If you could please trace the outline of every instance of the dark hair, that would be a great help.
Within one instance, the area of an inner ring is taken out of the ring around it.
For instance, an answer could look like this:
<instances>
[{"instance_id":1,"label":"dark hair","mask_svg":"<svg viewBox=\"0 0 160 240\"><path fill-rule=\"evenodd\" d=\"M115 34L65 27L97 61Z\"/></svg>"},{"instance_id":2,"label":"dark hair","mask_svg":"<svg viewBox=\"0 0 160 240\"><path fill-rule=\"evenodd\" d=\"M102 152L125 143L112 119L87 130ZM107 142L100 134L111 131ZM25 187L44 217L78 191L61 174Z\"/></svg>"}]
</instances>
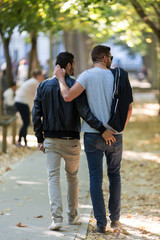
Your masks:
<instances>
[{"instance_id":1,"label":"dark hair","mask_svg":"<svg viewBox=\"0 0 160 240\"><path fill-rule=\"evenodd\" d=\"M98 46L94 47L91 53L91 55L93 63L98 62L100 62L102 60L103 56L108 56L110 52L110 47L102 45L96 45Z\"/></svg>"},{"instance_id":2,"label":"dark hair","mask_svg":"<svg viewBox=\"0 0 160 240\"><path fill-rule=\"evenodd\" d=\"M36 78L37 76L42 74L42 70L40 69L34 69L32 72L32 76Z\"/></svg>"},{"instance_id":3,"label":"dark hair","mask_svg":"<svg viewBox=\"0 0 160 240\"><path fill-rule=\"evenodd\" d=\"M72 64L74 59L74 55L66 51L67 52L62 52L59 54L58 55L56 58L56 60L55 65L59 64L61 68L64 68L64 70L69 62L72 66Z\"/></svg>"},{"instance_id":4,"label":"dark hair","mask_svg":"<svg viewBox=\"0 0 160 240\"><path fill-rule=\"evenodd\" d=\"M10 87L16 86L16 83L15 82L11 82Z\"/></svg>"}]
</instances>

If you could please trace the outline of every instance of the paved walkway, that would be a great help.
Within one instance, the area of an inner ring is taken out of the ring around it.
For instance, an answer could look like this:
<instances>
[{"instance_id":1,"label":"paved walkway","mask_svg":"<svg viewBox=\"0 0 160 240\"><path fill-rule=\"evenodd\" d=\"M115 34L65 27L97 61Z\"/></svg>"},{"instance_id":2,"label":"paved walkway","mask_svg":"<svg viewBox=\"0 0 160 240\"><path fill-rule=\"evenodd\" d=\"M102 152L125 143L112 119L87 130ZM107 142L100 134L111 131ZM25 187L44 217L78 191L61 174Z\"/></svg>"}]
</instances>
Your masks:
<instances>
[{"instance_id":1,"label":"paved walkway","mask_svg":"<svg viewBox=\"0 0 160 240\"><path fill-rule=\"evenodd\" d=\"M37 151L28 156L14 166L14 169L4 175L0 180L0 240L39 240L58 239L70 240L77 239L75 240L85 239L89 219L92 207L90 202L89 191L89 184L88 169L84 152L82 150L81 157L79 175L79 185L80 189L79 198L79 212L81 215L81 225L67 225L67 217L66 212L67 200L66 191L67 193L66 179L62 160L61 175L61 184L63 200L63 207L64 211L63 215L64 219L61 231L51 231L47 229L51 222L51 217L49 205L47 183L47 178L45 164L45 157L43 153L39 151ZM20 227L16 226L19 222L26 227Z\"/></svg>"}]
</instances>

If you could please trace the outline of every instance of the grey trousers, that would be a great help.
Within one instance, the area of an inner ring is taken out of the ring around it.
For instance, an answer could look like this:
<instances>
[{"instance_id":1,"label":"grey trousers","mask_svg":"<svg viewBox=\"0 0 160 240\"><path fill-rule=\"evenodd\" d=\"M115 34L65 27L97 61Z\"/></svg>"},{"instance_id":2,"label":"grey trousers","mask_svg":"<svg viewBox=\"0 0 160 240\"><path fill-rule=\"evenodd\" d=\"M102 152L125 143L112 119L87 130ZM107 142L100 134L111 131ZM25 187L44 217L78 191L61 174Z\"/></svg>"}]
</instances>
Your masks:
<instances>
[{"instance_id":1,"label":"grey trousers","mask_svg":"<svg viewBox=\"0 0 160 240\"><path fill-rule=\"evenodd\" d=\"M61 158L63 158L65 162L65 168L68 186L67 201L68 199L68 211L67 209L68 216L77 216L78 198L79 189L78 186L78 172L80 156L80 149L81 151L80 142L78 139L72 140L61 139L55 138L45 138L44 145L46 157L46 165L48 176L48 190L51 210L52 218L55 222L62 222L63 219L62 214L63 210L62 203L61 191L60 182L60 172Z\"/></svg>"}]
</instances>

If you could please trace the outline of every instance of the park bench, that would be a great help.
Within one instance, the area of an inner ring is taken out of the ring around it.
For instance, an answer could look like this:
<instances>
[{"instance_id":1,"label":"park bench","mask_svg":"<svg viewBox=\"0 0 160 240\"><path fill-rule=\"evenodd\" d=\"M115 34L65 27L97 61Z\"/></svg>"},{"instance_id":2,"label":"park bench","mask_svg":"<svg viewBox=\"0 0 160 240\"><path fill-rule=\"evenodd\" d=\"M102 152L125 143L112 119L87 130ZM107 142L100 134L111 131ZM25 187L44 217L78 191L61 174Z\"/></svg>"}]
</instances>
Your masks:
<instances>
[{"instance_id":1,"label":"park bench","mask_svg":"<svg viewBox=\"0 0 160 240\"><path fill-rule=\"evenodd\" d=\"M7 131L9 126L12 126L12 143L15 144L16 130L16 120L17 116L15 115L1 115L0 118L0 127L1 125L3 129L2 132L3 137L2 140L2 152L6 153L7 147Z\"/></svg>"}]
</instances>

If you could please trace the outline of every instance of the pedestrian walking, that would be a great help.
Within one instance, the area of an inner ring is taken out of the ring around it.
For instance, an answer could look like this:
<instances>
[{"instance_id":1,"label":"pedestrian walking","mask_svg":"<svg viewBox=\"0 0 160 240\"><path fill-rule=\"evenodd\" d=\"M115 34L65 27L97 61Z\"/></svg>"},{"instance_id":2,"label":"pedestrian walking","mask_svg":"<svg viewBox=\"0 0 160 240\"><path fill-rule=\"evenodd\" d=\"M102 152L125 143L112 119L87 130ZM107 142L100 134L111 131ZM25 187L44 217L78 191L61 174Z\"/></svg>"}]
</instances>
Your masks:
<instances>
[{"instance_id":1,"label":"pedestrian walking","mask_svg":"<svg viewBox=\"0 0 160 240\"><path fill-rule=\"evenodd\" d=\"M62 215L63 211L61 194L60 183L60 172L61 158L63 158L65 162L65 168L68 186L68 191L67 195L68 205L67 213L68 219L68 224L76 224L80 217L77 210L78 204L78 172L80 156L80 133L81 127L80 120L80 116L93 128L94 128L98 131L100 135L102 134L104 138L114 141L113 131L108 131L103 125L91 112L89 108L85 92L73 101L69 103L66 103L61 95L59 83L57 78L53 76L53 78L46 80L39 85L35 99L32 114L34 130L38 141L38 148L46 153L46 164L48 175L48 188L51 211L52 218L52 222L48 229L53 230L57 230L62 227L63 217ZM74 65L75 67L74 56L68 52L61 52L56 59L56 65L58 64L65 69L65 80L68 87L72 87L76 81L69 76L74 75Z\"/></svg>"},{"instance_id":2,"label":"pedestrian walking","mask_svg":"<svg viewBox=\"0 0 160 240\"><path fill-rule=\"evenodd\" d=\"M3 96L3 102L4 114L10 115L14 115L15 114L17 110L16 109L14 100L16 92L16 89L17 87L15 82L12 82L10 86L10 88L8 88L8 89L4 91Z\"/></svg>"},{"instance_id":3,"label":"pedestrian walking","mask_svg":"<svg viewBox=\"0 0 160 240\"><path fill-rule=\"evenodd\" d=\"M107 172L109 180L109 200L108 205L109 211L109 215L111 222L111 227L115 228L120 225L119 219L120 217L121 195L121 183L120 168L122 156L122 132L116 132L115 137L116 141L114 142L109 141L107 144L99 133L88 125L84 120L81 128L84 133L84 138L85 152L87 157L90 179L90 190L94 213L94 215L97 221L97 232L101 233L105 232L107 223L105 203L104 199L102 186L103 180L103 157L105 154L107 166ZM64 72L58 65L55 70L56 77L59 79L62 95L65 101L70 102L85 90L90 108L94 114L104 125L108 129L112 129L108 124L111 114L112 98L114 95L114 77L115 69L110 69L113 57L111 56L110 47L99 45L92 50L91 56L94 66L93 68L85 71L79 76L73 87L69 89L65 83ZM132 110L132 90L128 78L128 74L122 69L120 69L121 74L120 79L120 84L122 79L125 84L124 89L127 89L124 93L126 97L126 105L129 101L127 108L127 116L125 126L129 120Z\"/></svg>"},{"instance_id":4,"label":"pedestrian walking","mask_svg":"<svg viewBox=\"0 0 160 240\"><path fill-rule=\"evenodd\" d=\"M23 137L25 144L26 147L27 145L27 129L30 123L30 113L32 109L33 105L33 103L37 88L39 83L43 81L44 79L43 75L41 70L37 69L35 69L34 71L33 69L32 75L33 77L28 80L25 81L19 88L16 93L15 100L15 105L18 112L19 112L23 123L21 128L19 132L19 137L17 145L18 147L22 147L22 146L21 142Z\"/></svg>"},{"instance_id":5,"label":"pedestrian walking","mask_svg":"<svg viewBox=\"0 0 160 240\"><path fill-rule=\"evenodd\" d=\"M28 62L26 58L24 58L20 60L19 65L18 67L17 65L17 78L16 80L17 86L21 86L27 79L28 71Z\"/></svg>"}]
</instances>

